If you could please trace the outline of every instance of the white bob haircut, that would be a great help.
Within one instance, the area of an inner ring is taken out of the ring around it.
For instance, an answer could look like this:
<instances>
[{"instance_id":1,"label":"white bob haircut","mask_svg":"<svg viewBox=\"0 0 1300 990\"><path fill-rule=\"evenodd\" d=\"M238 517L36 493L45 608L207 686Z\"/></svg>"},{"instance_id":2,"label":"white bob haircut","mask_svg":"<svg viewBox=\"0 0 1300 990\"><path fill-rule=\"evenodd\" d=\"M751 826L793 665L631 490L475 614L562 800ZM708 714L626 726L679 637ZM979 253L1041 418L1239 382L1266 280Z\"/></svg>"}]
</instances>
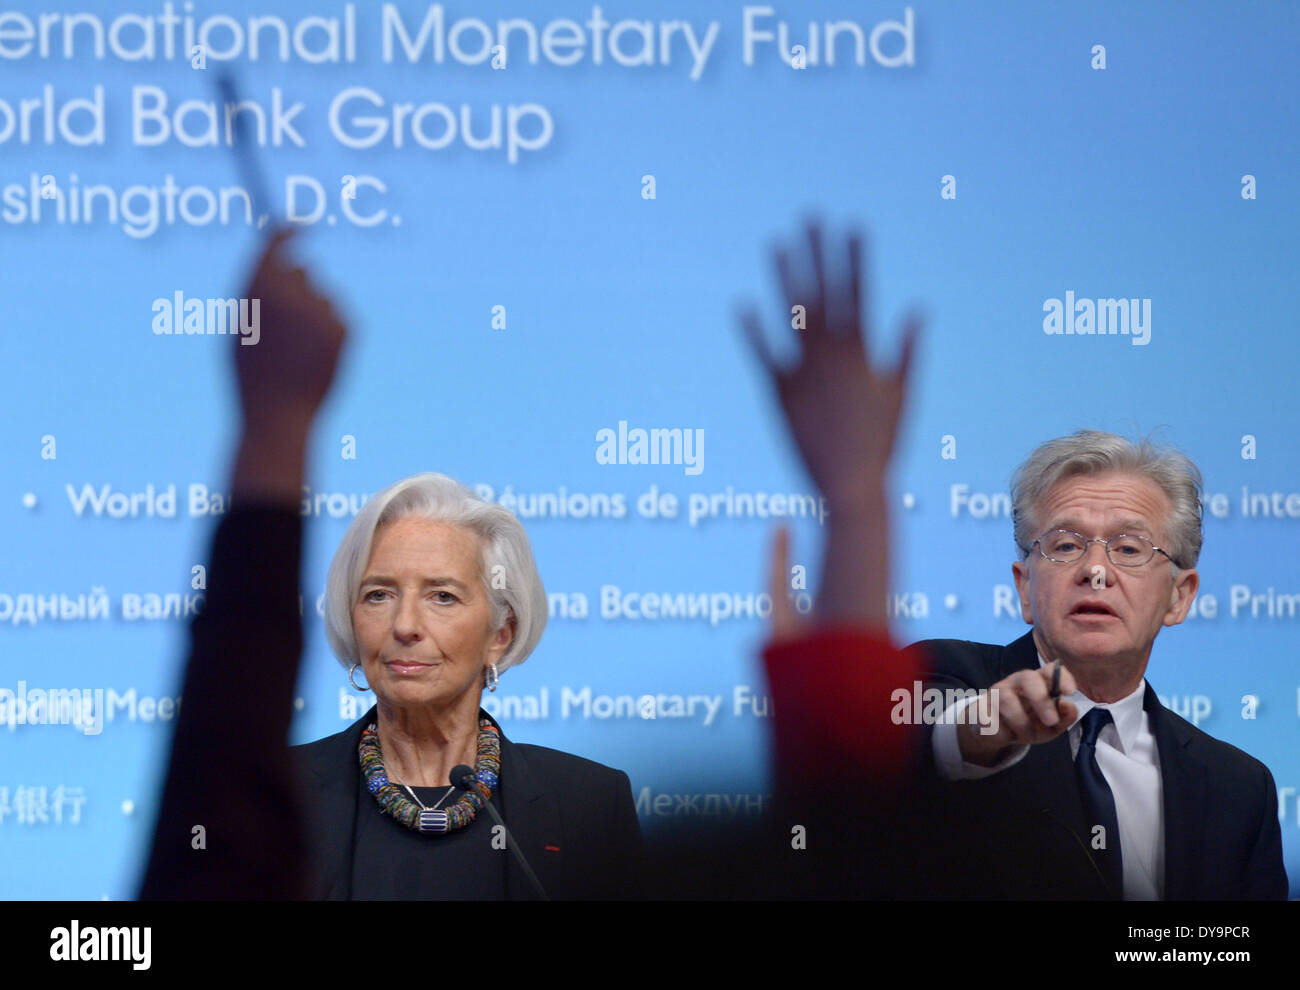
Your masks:
<instances>
[{"instance_id":1,"label":"white bob haircut","mask_svg":"<svg viewBox=\"0 0 1300 990\"><path fill-rule=\"evenodd\" d=\"M480 569L482 582L490 600L493 630L498 630L513 615L516 624L513 639L497 665L499 673L525 660L540 641L547 621L548 602L523 526L509 510L480 498L464 485L447 476L435 473L424 473L401 480L368 499L347 530L333 558L326 582L324 618L328 643L343 666L349 668L359 659L351 615L376 534L383 527L406 517L422 518L459 526L475 534L481 549Z\"/></svg>"}]
</instances>

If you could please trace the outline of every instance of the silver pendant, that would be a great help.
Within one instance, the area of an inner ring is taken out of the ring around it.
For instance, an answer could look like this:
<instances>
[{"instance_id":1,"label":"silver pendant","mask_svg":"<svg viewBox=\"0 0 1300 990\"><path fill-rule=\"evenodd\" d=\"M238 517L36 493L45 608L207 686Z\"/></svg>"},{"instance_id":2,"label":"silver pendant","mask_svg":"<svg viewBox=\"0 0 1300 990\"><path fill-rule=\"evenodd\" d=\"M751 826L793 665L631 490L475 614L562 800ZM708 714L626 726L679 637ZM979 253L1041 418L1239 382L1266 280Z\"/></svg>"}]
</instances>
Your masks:
<instances>
[{"instance_id":1,"label":"silver pendant","mask_svg":"<svg viewBox=\"0 0 1300 990\"><path fill-rule=\"evenodd\" d=\"M444 833L449 832L449 824L447 812L438 810L424 810L419 813L418 830L424 832Z\"/></svg>"}]
</instances>

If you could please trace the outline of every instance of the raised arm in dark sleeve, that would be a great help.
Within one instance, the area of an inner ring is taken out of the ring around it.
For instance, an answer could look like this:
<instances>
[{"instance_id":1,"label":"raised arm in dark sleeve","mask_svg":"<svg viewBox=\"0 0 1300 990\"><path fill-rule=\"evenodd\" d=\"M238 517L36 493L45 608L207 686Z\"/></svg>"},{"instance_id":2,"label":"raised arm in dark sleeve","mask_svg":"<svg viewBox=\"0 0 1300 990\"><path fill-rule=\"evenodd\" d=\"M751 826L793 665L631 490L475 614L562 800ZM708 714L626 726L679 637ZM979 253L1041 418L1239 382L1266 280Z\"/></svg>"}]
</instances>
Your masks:
<instances>
[{"instance_id":1,"label":"raised arm in dark sleeve","mask_svg":"<svg viewBox=\"0 0 1300 990\"><path fill-rule=\"evenodd\" d=\"M273 506L237 507L218 525L209 559L207 600L203 613L194 620L180 708L153 846L140 894L143 899L295 898L302 895L305 858L286 742L303 639L298 597L302 523L294 509Z\"/></svg>"},{"instance_id":2,"label":"raised arm in dark sleeve","mask_svg":"<svg viewBox=\"0 0 1300 990\"><path fill-rule=\"evenodd\" d=\"M205 608L191 626L191 645L163 795L140 895L141 899L293 898L305 894L307 866L287 743L294 691L303 643L299 598L302 523L297 511L312 423L331 383L347 331L328 301L283 254L290 230L280 230L270 236L245 294L260 305L259 338L232 336L230 343L242 421L230 482L234 509L217 527L210 554Z\"/></svg>"}]
</instances>

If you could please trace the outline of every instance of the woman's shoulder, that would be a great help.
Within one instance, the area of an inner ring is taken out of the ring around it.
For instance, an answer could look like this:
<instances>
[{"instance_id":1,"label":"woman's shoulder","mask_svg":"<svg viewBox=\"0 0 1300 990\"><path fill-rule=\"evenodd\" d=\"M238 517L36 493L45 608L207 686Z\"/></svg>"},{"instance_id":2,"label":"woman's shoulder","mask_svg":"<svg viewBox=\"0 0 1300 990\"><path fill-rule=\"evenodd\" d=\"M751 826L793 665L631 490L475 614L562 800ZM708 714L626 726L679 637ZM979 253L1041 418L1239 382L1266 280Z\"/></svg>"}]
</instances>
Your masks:
<instances>
[{"instance_id":1,"label":"woman's shoulder","mask_svg":"<svg viewBox=\"0 0 1300 990\"><path fill-rule=\"evenodd\" d=\"M524 743L511 743L531 768L550 777L565 777L610 783L615 783L628 780L626 772L571 753L543 746Z\"/></svg>"}]
</instances>

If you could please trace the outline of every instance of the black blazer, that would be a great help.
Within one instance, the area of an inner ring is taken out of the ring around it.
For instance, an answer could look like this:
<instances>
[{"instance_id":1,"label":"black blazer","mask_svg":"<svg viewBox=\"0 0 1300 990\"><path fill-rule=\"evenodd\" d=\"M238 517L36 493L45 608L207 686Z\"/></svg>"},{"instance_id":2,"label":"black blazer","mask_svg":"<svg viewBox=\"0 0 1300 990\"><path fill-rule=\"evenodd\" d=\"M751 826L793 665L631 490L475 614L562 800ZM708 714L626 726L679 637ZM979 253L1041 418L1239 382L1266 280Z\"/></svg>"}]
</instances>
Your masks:
<instances>
[{"instance_id":1,"label":"black blazer","mask_svg":"<svg viewBox=\"0 0 1300 990\"><path fill-rule=\"evenodd\" d=\"M191 626L191 647L163 796L157 803L155 833L139 895L143 899L252 899L347 898L350 881L352 839L360 772L357 751L361 729L374 718L373 711L345 731L301 747L286 747L303 638L298 585L303 521L294 506L240 505L218 524L209 556L207 605ZM515 744L501 736L503 817L551 898L626 897L639 893L641 840L628 778L624 773L548 748ZM535 895L508 852L508 895L523 898Z\"/></svg>"},{"instance_id":2,"label":"black blazer","mask_svg":"<svg viewBox=\"0 0 1300 990\"><path fill-rule=\"evenodd\" d=\"M642 895L643 845L627 773L576 756L541 746L514 743L501 734L501 791L492 800L550 899L629 898ZM302 803L313 877L307 897L339 901L350 897L354 834L360 778L358 748L362 729L376 720L374 709L340 733L291 749ZM512 853L507 852L507 892L510 899L533 899L536 893Z\"/></svg>"},{"instance_id":3,"label":"black blazer","mask_svg":"<svg viewBox=\"0 0 1300 990\"><path fill-rule=\"evenodd\" d=\"M1163 706L1148 682L1143 703L1158 748L1164 811L1164 895L1167 900L1285 899L1289 888L1283 863L1275 781L1264 764L1235 747L1211 737ZM1083 804L1066 733L1048 743L1033 746L1015 766L979 781L954 782L946 789L957 805L949 841L965 851L964 896L1081 899L1106 897L1108 893L1091 857ZM926 685L941 688L986 688L1021 669L1038 669L1037 653L1031 632L1006 647L955 640L929 640L917 644L931 672ZM929 772L934 773L929 728L921 754Z\"/></svg>"}]
</instances>

